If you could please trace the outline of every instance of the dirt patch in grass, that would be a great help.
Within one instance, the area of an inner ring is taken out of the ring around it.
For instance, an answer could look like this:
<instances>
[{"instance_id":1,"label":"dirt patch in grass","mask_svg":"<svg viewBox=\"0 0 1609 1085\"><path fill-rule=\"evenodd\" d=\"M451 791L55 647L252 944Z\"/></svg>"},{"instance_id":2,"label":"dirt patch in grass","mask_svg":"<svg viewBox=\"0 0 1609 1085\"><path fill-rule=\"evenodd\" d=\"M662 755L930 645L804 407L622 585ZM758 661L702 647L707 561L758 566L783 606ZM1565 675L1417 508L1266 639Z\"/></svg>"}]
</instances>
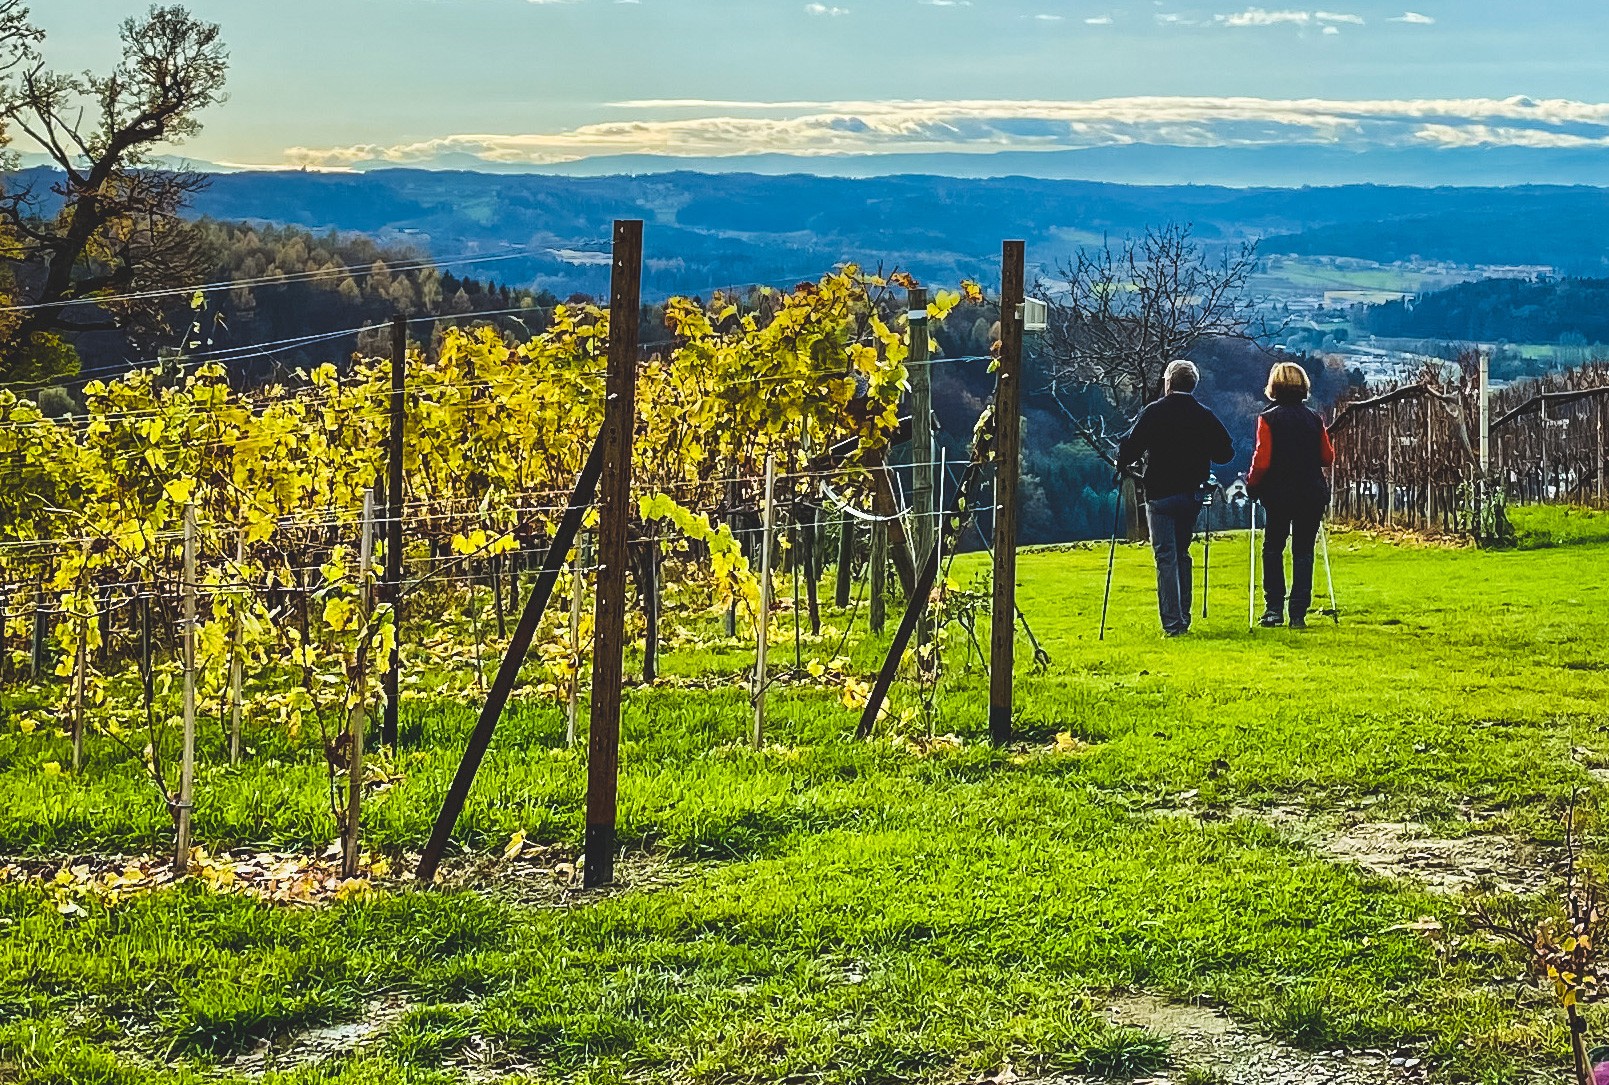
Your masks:
<instances>
[{"instance_id":1,"label":"dirt patch in grass","mask_svg":"<svg viewBox=\"0 0 1609 1085\"><path fill-rule=\"evenodd\" d=\"M1130 1080L1136 1085L1196 1085L1389 1085L1426 1080L1430 1067L1413 1053L1378 1050L1303 1052L1245 1028L1231 1018L1210 1007L1173 1002L1145 994L1126 994L1113 999L1103 1012L1113 1024L1141 1029L1169 1041L1169 1068ZM1064 1085L1094 1085L1099 1079L1061 1079Z\"/></svg>"},{"instance_id":2,"label":"dirt patch in grass","mask_svg":"<svg viewBox=\"0 0 1609 1085\"><path fill-rule=\"evenodd\" d=\"M1475 811L1465 811L1471 831L1456 837L1436 836L1425 824L1414 821L1380 821L1365 808L1317 815L1299 806L1282 805L1221 811L1194 807L1187 798L1182 805L1157 809L1157 813L1191 817L1203 820L1246 819L1266 824L1331 860L1352 865L1375 875L1411 880L1434 892L1456 894L1479 890L1525 895L1538 893L1547 887L1557 857L1548 849L1491 828L1492 822Z\"/></svg>"},{"instance_id":3,"label":"dirt patch in grass","mask_svg":"<svg viewBox=\"0 0 1609 1085\"><path fill-rule=\"evenodd\" d=\"M317 1027L298 1032L270 1041L263 1041L252 1051L223 1062L223 1067L233 1073L256 1077L272 1071L285 1072L319 1064L330 1059L343 1058L373 1046L405 1015L410 1006L400 997L368 1004L360 1018L354 1021Z\"/></svg>"}]
</instances>

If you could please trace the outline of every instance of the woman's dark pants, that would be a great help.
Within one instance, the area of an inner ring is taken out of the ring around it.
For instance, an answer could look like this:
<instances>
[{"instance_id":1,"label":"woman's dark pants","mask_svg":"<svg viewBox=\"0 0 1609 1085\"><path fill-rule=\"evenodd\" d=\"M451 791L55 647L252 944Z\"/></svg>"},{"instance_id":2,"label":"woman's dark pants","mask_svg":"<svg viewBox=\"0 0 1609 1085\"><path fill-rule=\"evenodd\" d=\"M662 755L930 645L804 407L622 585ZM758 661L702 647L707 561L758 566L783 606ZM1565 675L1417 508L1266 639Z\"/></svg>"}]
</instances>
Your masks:
<instances>
[{"instance_id":1,"label":"woman's dark pants","mask_svg":"<svg viewBox=\"0 0 1609 1085\"><path fill-rule=\"evenodd\" d=\"M1288 539L1291 545L1291 580L1289 592L1289 615L1292 620L1304 619L1311 605L1316 541L1324 511L1323 503L1304 506L1265 505L1267 522L1262 551L1266 614L1283 615L1288 598L1284 570L1284 550Z\"/></svg>"}]
</instances>

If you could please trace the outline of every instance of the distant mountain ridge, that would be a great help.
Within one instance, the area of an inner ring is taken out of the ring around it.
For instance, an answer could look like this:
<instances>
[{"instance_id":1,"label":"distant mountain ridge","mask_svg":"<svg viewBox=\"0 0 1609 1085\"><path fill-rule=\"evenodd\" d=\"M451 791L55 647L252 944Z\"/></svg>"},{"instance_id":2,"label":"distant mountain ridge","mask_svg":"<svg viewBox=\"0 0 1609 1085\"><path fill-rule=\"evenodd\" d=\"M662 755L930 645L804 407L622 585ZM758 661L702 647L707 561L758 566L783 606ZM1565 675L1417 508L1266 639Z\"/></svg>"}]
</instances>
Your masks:
<instances>
[{"instance_id":1,"label":"distant mountain ridge","mask_svg":"<svg viewBox=\"0 0 1609 1085\"><path fill-rule=\"evenodd\" d=\"M800 156L776 153L721 157L683 157L647 154L599 156L550 165L501 164L462 152L444 152L424 162L360 161L347 168L354 173L402 169L493 174L503 176L598 177L688 173L790 175L867 179L906 175L979 179L1021 176L1052 180L1081 180L1137 185L1201 184L1245 188L1386 184L1418 187L1459 186L1501 187L1537 184L1609 185L1609 154L1597 148L1497 147L1355 147L1302 144L1196 147L1138 143L1070 150ZM185 164L201 172L240 172L243 168L170 156L163 165ZM47 165L42 155L23 155L25 167Z\"/></svg>"},{"instance_id":2,"label":"distant mountain ridge","mask_svg":"<svg viewBox=\"0 0 1609 1085\"><path fill-rule=\"evenodd\" d=\"M218 174L194 204L197 216L365 233L383 241L407 241L441 258L467 253L501 257L496 264L464 270L560 294L601 291L607 285L607 265L600 262L613 217L641 217L648 221L645 288L650 295L811 277L843 260L903 267L934 281L997 277L1000 239L1026 238L1031 261L1045 274L1078 246L1172 220L1190 222L1208 244L1262 238L1265 252L1395 261L1413 258L1468 264L1545 265L1569 274L1603 274L1609 266L1609 189L1583 186L1443 187L1360 185L1314 188L1130 185L1017 176L985 179L908 175L860 179L815 176L680 172L627 176L583 177L392 169L364 173L264 172ZM48 189L49 171L32 170L10 180Z\"/></svg>"}]
</instances>

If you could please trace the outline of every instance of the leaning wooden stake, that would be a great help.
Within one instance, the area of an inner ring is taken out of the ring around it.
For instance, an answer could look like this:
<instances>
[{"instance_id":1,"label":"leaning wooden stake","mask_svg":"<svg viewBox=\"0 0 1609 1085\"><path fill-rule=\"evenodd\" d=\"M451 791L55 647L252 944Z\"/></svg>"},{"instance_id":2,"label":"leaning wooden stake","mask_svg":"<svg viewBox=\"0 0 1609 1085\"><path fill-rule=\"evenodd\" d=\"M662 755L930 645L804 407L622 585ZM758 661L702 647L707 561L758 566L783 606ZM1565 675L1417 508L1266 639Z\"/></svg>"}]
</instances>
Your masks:
<instances>
[{"instance_id":1,"label":"leaning wooden stake","mask_svg":"<svg viewBox=\"0 0 1609 1085\"><path fill-rule=\"evenodd\" d=\"M188 871L191 841L195 758L196 656L196 566L195 513L193 504L186 504L184 511L183 544L183 580L182 589L184 625L182 643L184 677L183 696L183 728L180 790L176 808L176 840L174 860L174 873L183 877Z\"/></svg>"},{"instance_id":2,"label":"leaning wooden stake","mask_svg":"<svg viewBox=\"0 0 1609 1085\"><path fill-rule=\"evenodd\" d=\"M611 291L609 352L603 432L605 459L601 487L594 648L593 692L590 716L587 803L583 884L590 887L612 884L616 830L620 723L631 489L642 252L642 221L621 219L614 224L614 253Z\"/></svg>"},{"instance_id":3,"label":"leaning wooden stake","mask_svg":"<svg viewBox=\"0 0 1609 1085\"><path fill-rule=\"evenodd\" d=\"M1006 241L1002 249L1001 351L995 409L995 489L996 519L991 618L991 686L989 716L991 740L997 745L1007 744L1012 737L1017 526L1017 498L1020 463L1020 414L1022 331L1020 307L1024 301L1025 245L1020 241Z\"/></svg>"},{"instance_id":4,"label":"leaning wooden stake","mask_svg":"<svg viewBox=\"0 0 1609 1085\"><path fill-rule=\"evenodd\" d=\"M775 454L768 454L766 459L759 611L756 622L757 652L753 686L754 719L753 732L753 745L756 750L763 750L768 679L767 672L767 655L770 625L769 620L772 586L772 542L774 529Z\"/></svg>"},{"instance_id":5,"label":"leaning wooden stake","mask_svg":"<svg viewBox=\"0 0 1609 1085\"><path fill-rule=\"evenodd\" d=\"M472 732L416 870L416 877L422 882L432 882L477 773L487 751L497 723L508 700L551 595L592 502L603 466L603 441L601 435L594 444L547 551L544 562L530 593L488 694L487 700Z\"/></svg>"},{"instance_id":6,"label":"leaning wooden stake","mask_svg":"<svg viewBox=\"0 0 1609 1085\"><path fill-rule=\"evenodd\" d=\"M952 514L941 514L939 527L929 552L919 568L911 600L894 635L882 666L870 693L857 729L857 737L863 740L872 736L908 645L919 623L924 620L943 559L970 520L974 503L972 495L981 477L981 468L990 446L982 444L975 451L975 459L964 474L956 494L956 511Z\"/></svg>"}]
</instances>

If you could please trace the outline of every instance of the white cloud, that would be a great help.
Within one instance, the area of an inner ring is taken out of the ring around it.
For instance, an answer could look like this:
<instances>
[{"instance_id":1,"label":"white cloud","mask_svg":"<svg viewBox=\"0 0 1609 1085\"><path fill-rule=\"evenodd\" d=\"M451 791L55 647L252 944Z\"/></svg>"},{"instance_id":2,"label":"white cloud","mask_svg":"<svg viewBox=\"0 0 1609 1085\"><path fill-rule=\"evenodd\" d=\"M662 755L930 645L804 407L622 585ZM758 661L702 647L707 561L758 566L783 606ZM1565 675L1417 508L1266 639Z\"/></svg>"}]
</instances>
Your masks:
<instances>
[{"instance_id":1,"label":"white cloud","mask_svg":"<svg viewBox=\"0 0 1609 1085\"><path fill-rule=\"evenodd\" d=\"M1215 20L1227 26L1238 27L1270 26L1284 24L1306 25L1313 20L1312 14L1304 11L1270 11L1258 8L1251 8L1239 13L1215 15Z\"/></svg>"},{"instance_id":2,"label":"white cloud","mask_svg":"<svg viewBox=\"0 0 1609 1085\"><path fill-rule=\"evenodd\" d=\"M1264 27L1284 25L1307 26L1315 23L1334 29L1337 24L1364 25L1365 19L1359 14L1326 11L1286 10L1269 10L1253 7L1237 13L1214 15L1214 21L1223 26L1239 28L1250 27Z\"/></svg>"},{"instance_id":3,"label":"white cloud","mask_svg":"<svg viewBox=\"0 0 1609 1085\"><path fill-rule=\"evenodd\" d=\"M643 154L690 157L735 157L764 153L813 156L1068 150L1143 144L1185 147L1332 145L1360 150L1420 146L1609 147L1609 103L1519 98L1501 99L1341 100L1183 97L1136 97L1087 101L1041 100L770 102L659 100L613 103L631 117L558 131L521 134L458 134L408 144L289 149L288 163L329 168L378 164L421 165L466 156L501 165L542 165L608 155Z\"/></svg>"},{"instance_id":4,"label":"white cloud","mask_svg":"<svg viewBox=\"0 0 1609 1085\"><path fill-rule=\"evenodd\" d=\"M1112 17L1108 16L1098 16L1086 18L1084 21L1086 25L1095 26L1105 26L1112 25L1114 21Z\"/></svg>"},{"instance_id":5,"label":"white cloud","mask_svg":"<svg viewBox=\"0 0 1609 1085\"><path fill-rule=\"evenodd\" d=\"M972 7L971 0L920 0L924 5L939 7Z\"/></svg>"},{"instance_id":6,"label":"white cloud","mask_svg":"<svg viewBox=\"0 0 1609 1085\"><path fill-rule=\"evenodd\" d=\"M1394 17L1388 21L1416 25L1432 25L1437 22L1433 17L1416 12L1410 11L1398 17Z\"/></svg>"},{"instance_id":7,"label":"white cloud","mask_svg":"<svg viewBox=\"0 0 1609 1085\"><path fill-rule=\"evenodd\" d=\"M1337 36L1341 34L1341 30L1337 26L1331 25L1323 28L1323 34L1327 36Z\"/></svg>"},{"instance_id":8,"label":"white cloud","mask_svg":"<svg viewBox=\"0 0 1609 1085\"><path fill-rule=\"evenodd\" d=\"M819 3L808 3L804 9L808 14L819 16L841 16L849 13L847 9L834 6L829 6Z\"/></svg>"},{"instance_id":9,"label":"white cloud","mask_svg":"<svg viewBox=\"0 0 1609 1085\"><path fill-rule=\"evenodd\" d=\"M1063 20L1063 16L1056 14L1041 13L1033 16L1036 21L1054 22L1059 22Z\"/></svg>"}]
</instances>

